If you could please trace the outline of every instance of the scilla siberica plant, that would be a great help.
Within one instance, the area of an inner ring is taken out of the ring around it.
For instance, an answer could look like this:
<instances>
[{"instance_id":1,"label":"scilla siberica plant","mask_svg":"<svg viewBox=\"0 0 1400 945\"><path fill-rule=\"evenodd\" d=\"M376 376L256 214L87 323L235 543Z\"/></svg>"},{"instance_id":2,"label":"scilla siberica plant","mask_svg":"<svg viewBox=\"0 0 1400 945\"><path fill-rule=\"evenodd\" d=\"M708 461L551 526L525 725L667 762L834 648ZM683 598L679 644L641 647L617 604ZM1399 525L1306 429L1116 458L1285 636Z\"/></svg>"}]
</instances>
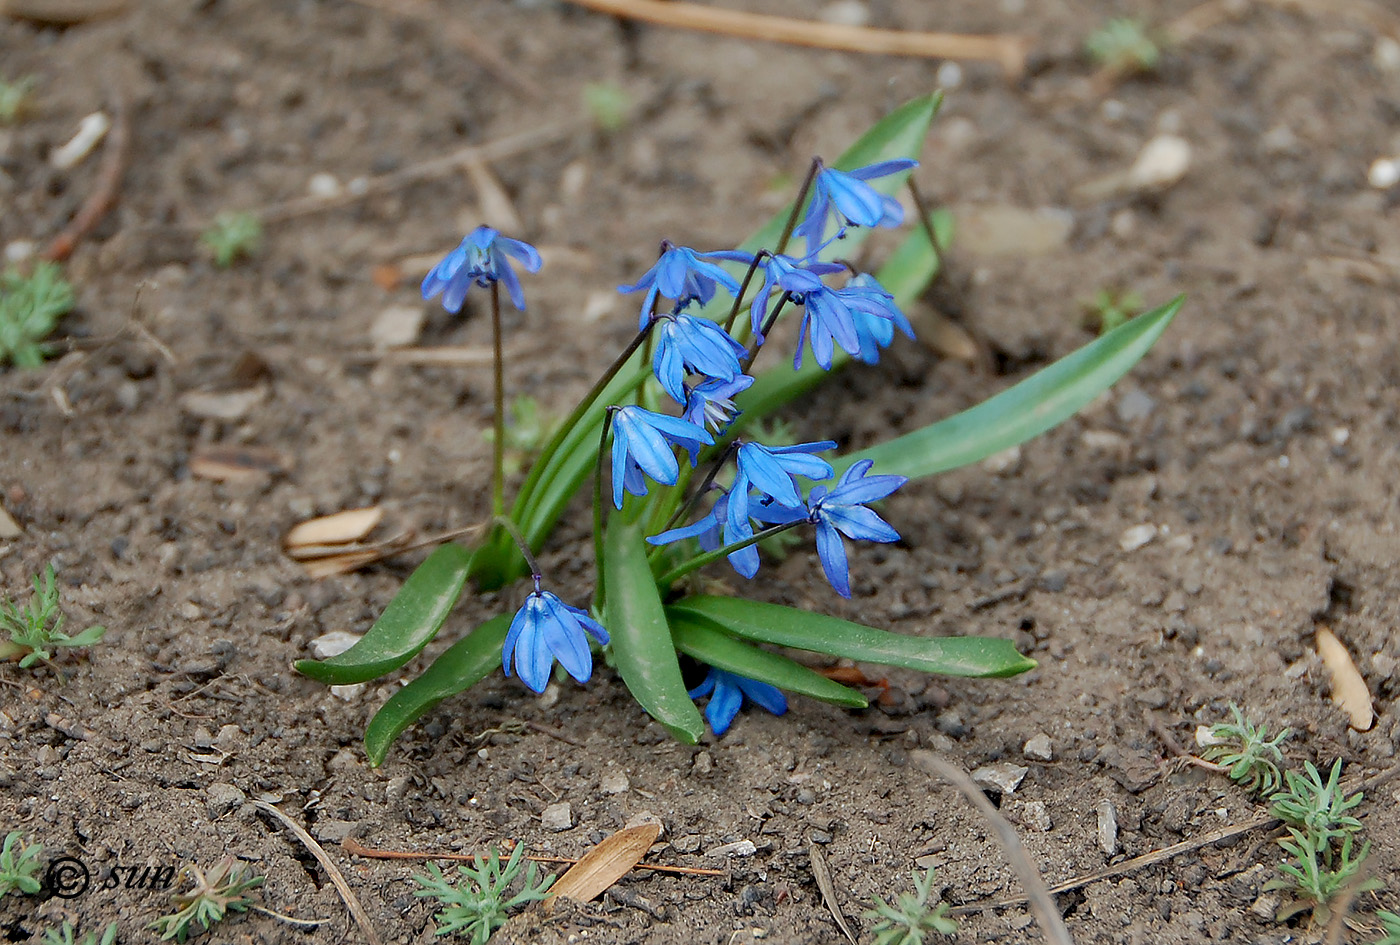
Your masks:
<instances>
[{"instance_id":1,"label":"scilla siberica plant","mask_svg":"<svg viewBox=\"0 0 1400 945\"><path fill-rule=\"evenodd\" d=\"M500 352L500 286L523 312L525 295L514 265L535 273L542 261L531 246L481 226L427 276L422 293L455 312L473 287L488 291L496 344L493 526L479 546L442 545L419 566L364 639L339 657L296 664L308 676L333 684L361 683L408 663L438 633L469 579L490 590L529 576L533 586L516 612L498 615L459 640L382 706L365 733L369 758L378 765L399 733L443 699L477 683L499 667L537 693L549 683L555 661L579 683L590 679L598 646L641 706L679 739L694 744L706 724L693 700L708 698L705 714L716 736L728 729L745 699L779 715L787 709L784 690L855 708L866 705L865 696L759 644L770 644L856 660L963 676L1009 676L1035 666L1004 640L983 637L929 638L899 634L793 608L692 591L691 574L722 557L744 579L760 572L759 541L791 528L810 530L823 572L836 594L851 596L848 544L897 542L900 533L872 508L911 480L972 463L1039 434L1077 411L1131 367L1166 329L1182 300L1144 314L995 397L963 413L852 454L836 455L833 440L768 445L746 434L753 423L807 391L851 359L875 364L882 349L914 331L900 310L933 280L952 227L946 212L927 215L876 274L858 272L848 262L872 228L900 226L905 212L891 194L906 182L941 99L936 95L912 101L879 122L831 167L815 160L794 203L739 249L706 252L665 242L654 266L620 291L639 295L638 333L546 443L507 508L502 456L505 411ZM588 606L558 597L534 560L567 505L592 478L596 591ZM760 368L775 323L797 319L794 361ZM709 667L703 683L687 692L678 655Z\"/></svg>"}]
</instances>

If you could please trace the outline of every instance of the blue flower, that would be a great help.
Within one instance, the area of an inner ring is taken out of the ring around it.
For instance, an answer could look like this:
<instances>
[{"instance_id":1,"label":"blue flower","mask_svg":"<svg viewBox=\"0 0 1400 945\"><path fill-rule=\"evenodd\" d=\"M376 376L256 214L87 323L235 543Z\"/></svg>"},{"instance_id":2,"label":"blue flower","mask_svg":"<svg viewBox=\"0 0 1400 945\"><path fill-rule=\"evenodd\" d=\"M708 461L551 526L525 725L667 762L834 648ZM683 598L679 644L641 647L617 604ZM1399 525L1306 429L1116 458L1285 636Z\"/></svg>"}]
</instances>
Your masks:
<instances>
[{"instance_id":1,"label":"blue flower","mask_svg":"<svg viewBox=\"0 0 1400 945\"><path fill-rule=\"evenodd\" d=\"M747 518L739 525L730 522L727 513L730 496L726 493L721 496L705 516L688 526L672 529L646 539L649 544L663 545L693 537L697 539L702 550L706 552L715 551L723 545L735 544L752 537L753 533ZM735 571L746 578L752 578L759 568L760 562L757 546L751 545L730 553L726 557Z\"/></svg>"},{"instance_id":2,"label":"blue flower","mask_svg":"<svg viewBox=\"0 0 1400 945\"><path fill-rule=\"evenodd\" d=\"M612 472L614 501L617 508L622 509L624 490L633 495L646 495L647 489L643 473L662 484L673 485L678 481L679 465L672 446L681 446L688 451L693 466L701 445L713 445L714 441L708 430L682 419L661 414L636 406L627 406L617 409L613 421Z\"/></svg>"},{"instance_id":3,"label":"blue flower","mask_svg":"<svg viewBox=\"0 0 1400 945\"><path fill-rule=\"evenodd\" d=\"M651 318L655 300L658 294L674 300L678 309L693 300L705 305L713 298L717 285L721 285L732 294L737 294L740 287L738 281L722 268L709 260L725 260L750 264L754 256L740 251L719 251L700 253L685 247L675 246L667 241L657 262L635 284L619 286L619 292L626 293L647 290L642 307L639 328L644 328Z\"/></svg>"},{"instance_id":4,"label":"blue flower","mask_svg":"<svg viewBox=\"0 0 1400 945\"><path fill-rule=\"evenodd\" d=\"M653 372L667 393L679 403L685 404L687 400L683 380L688 372L723 381L729 381L743 374L739 359L747 350L731 337L722 326L708 319L679 314L663 316L655 329L655 350L653 358Z\"/></svg>"},{"instance_id":5,"label":"blue flower","mask_svg":"<svg viewBox=\"0 0 1400 945\"><path fill-rule=\"evenodd\" d=\"M835 441L818 441L788 446L770 447L754 442L745 442L739 448L736 461L738 469L734 487L735 492L739 491L741 481L780 505L790 508L802 508L803 502L794 480L795 475L814 480L829 479L833 473L831 464L810 454L836 448ZM741 503L734 502L730 505L742 504L747 514L747 500Z\"/></svg>"},{"instance_id":6,"label":"blue flower","mask_svg":"<svg viewBox=\"0 0 1400 945\"><path fill-rule=\"evenodd\" d=\"M861 340L855 315L842 291L823 287L808 293L803 300L804 313L794 357L794 369L800 369L803 358L804 342L809 340L815 361L825 370L830 370L834 353L834 345L838 345L849 354L857 355L861 348Z\"/></svg>"},{"instance_id":7,"label":"blue flower","mask_svg":"<svg viewBox=\"0 0 1400 945\"><path fill-rule=\"evenodd\" d=\"M503 646L502 663L507 678L512 674L512 664L521 681L536 692L542 692L549 681L550 671L556 658L569 674L580 683L588 681L592 668L592 656L588 640L589 635L601 645L608 645L608 632L584 611L566 604L555 594L540 590L537 578L535 589L514 617Z\"/></svg>"},{"instance_id":8,"label":"blue flower","mask_svg":"<svg viewBox=\"0 0 1400 945\"><path fill-rule=\"evenodd\" d=\"M518 310L525 311L523 290L507 256L516 259L530 272L537 272L543 263L535 247L521 241L501 236L495 229L483 225L466 236L459 245L431 270L422 283L422 297L426 302L441 292L444 309L454 313L460 310L470 285L474 282L482 288L498 281L504 282L512 302Z\"/></svg>"},{"instance_id":9,"label":"blue flower","mask_svg":"<svg viewBox=\"0 0 1400 945\"><path fill-rule=\"evenodd\" d=\"M852 313L860 344L855 357L867 364L874 364L879 362L879 349L886 347L892 342L895 327L912 340L914 336L912 326L895 303L892 295L886 291L873 276L862 273L852 278L839 293Z\"/></svg>"},{"instance_id":10,"label":"blue flower","mask_svg":"<svg viewBox=\"0 0 1400 945\"><path fill-rule=\"evenodd\" d=\"M898 159L876 163L848 172L823 167L816 175L813 185L813 198L801 223L793 232L805 239L809 255L813 255L825 240L828 213L834 207L838 220L837 238L842 237L849 226L892 227L902 223L904 214L901 205L893 198L879 193L870 186L865 181L912 169L919 162L909 159Z\"/></svg>"},{"instance_id":11,"label":"blue flower","mask_svg":"<svg viewBox=\"0 0 1400 945\"><path fill-rule=\"evenodd\" d=\"M787 701L782 692L774 686L712 667L704 681L687 694L693 699L710 696L704 714L717 738L725 733L737 715L745 698L757 704L775 715L783 715L787 710Z\"/></svg>"},{"instance_id":12,"label":"blue flower","mask_svg":"<svg viewBox=\"0 0 1400 945\"><path fill-rule=\"evenodd\" d=\"M826 289L819 276L843 271L844 267L840 265L812 260L800 261L792 257L778 254L767 257L760 265L764 273L764 279L751 307L752 326L755 337L760 344L764 341L762 332L771 293L776 288L790 294L795 304L803 304L806 295Z\"/></svg>"},{"instance_id":13,"label":"blue flower","mask_svg":"<svg viewBox=\"0 0 1400 945\"><path fill-rule=\"evenodd\" d=\"M754 384L754 378L743 373L738 376L727 380L712 378L687 390L682 418L700 427L708 425L718 433L722 433L739 413L732 398Z\"/></svg>"},{"instance_id":14,"label":"blue flower","mask_svg":"<svg viewBox=\"0 0 1400 945\"><path fill-rule=\"evenodd\" d=\"M874 463L869 460L861 460L846 470L830 493L824 486L814 486L809 496L809 521L816 525L817 550L826 576L837 593L846 598L850 597L848 562L841 535L852 539L887 543L899 540L898 532L864 504L886 498L908 481L907 477L895 475L866 476Z\"/></svg>"}]
</instances>

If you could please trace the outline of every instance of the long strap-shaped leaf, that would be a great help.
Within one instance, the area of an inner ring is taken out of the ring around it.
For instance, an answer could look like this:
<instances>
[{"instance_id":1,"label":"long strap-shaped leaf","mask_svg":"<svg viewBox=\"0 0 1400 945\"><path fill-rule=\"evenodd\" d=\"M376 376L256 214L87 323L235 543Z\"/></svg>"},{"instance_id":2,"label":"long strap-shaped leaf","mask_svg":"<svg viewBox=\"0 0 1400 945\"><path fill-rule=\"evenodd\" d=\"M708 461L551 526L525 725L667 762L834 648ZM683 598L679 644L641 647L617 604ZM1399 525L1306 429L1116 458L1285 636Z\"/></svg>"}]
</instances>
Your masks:
<instances>
[{"instance_id":1,"label":"long strap-shaped leaf","mask_svg":"<svg viewBox=\"0 0 1400 945\"><path fill-rule=\"evenodd\" d=\"M450 542L435 549L415 570L370 630L352 647L339 655L323 660L301 660L294 663L297 671L315 680L332 685L348 685L367 681L386 674L408 662L434 638L457 601L466 582L472 552L458 544Z\"/></svg>"},{"instance_id":2,"label":"long strap-shaped leaf","mask_svg":"<svg viewBox=\"0 0 1400 945\"><path fill-rule=\"evenodd\" d=\"M710 624L690 619L680 611L670 610L669 614L673 640L677 650L711 666L793 692L845 707L865 708L869 702L861 693L838 683L782 655L757 648L713 628Z\"/></svg>"},{"instance_id":3,"label":"long strap-shaped leaf","mask_svg":"<svg viewBox=\"0 0 1400 945\"><path fill-rule=\"evenodd\" d=\"M365 735L366 752L372 767L381 765L390 746L407 727L446 698L470 688L501 666L501 650L512 618L511 614L502 614L486 622L440 655L426 671L397 692L377 712L367 727Z\"/></svg>"},{"instance_id":4,"label":"long strap-shaped leaf","mask_svg":"<svg viewBox=\"0 0 1400 945\"><path fill-rule=\"evenodd\" d=\"M614 663L628 689L646 711L685 744L696 744L704 730L704 723L683 682L666 615L647 558L642 532L637 525L625 524L614 518L606 531L604 547L605 625L609 632Z\"/></svg>"},{"instance_id":5,"label":"long strap-shaped leaf","mask_svg":"<svg viewBox=\"0 0 1400 945\"><path fill-rule=\"evenodd\" d=\"M705 623L745 639L802 649L851 659L946 675L980 677L1006 677L1035 668L1036 662L1020 654L1008 640L983 637L924 638L891 633L840 619L774 604L717 596L690 596L667 608L676 619Z\"/></svg>"},{"instance_id":6,"label":"long strap-shaped leaf","mask_svg":"<svg viewBox=\"0 0 1400 945\"><path fill-rule=\"evenodd\" d=\"M1001 393L961 413L886 442L833 460L837 473L863 459L874 460L876 472L920 478L975 463L995 453L1031 439L1073 415L1127 372L1161 336L1185 301L1181 295L1169 303L1133 319Z\"/></svg>"}]
</instances>

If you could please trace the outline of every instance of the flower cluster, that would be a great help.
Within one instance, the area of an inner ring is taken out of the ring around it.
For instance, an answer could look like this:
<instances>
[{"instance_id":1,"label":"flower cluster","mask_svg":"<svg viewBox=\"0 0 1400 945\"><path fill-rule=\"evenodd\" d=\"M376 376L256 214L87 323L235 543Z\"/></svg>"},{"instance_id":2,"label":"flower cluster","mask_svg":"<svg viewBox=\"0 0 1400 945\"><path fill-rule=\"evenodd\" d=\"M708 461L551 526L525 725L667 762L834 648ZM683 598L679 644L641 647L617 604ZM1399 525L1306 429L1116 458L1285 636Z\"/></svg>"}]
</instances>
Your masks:
<instances>
[{"instance_id":1,"label":"flower cluster","mask_svg":"<svg viewBox=\"0 0 1400 945\"><path fill-rule=\"evenodd\" d=\"M896 226L903 218L898 202L875 191L866 181L909 170L915 162L899 159L845 173L816 164L811 183L812 200L792 231L806 243L803 256L733 250L702 252L665 242L656 263L633 284L618 287L622 293L644 292L639 319L640 338L651 346L651 371L661 391L675 403L679 416L630 402L609 406L611 497L615 509L623 510L628 496L648 496L650 482L671 489L655 501L666 509L679 509L690 471L704 462L712 466L701 490L707 490L733 457L729 486L714 486L715 500L693 523L663 530L647 539L656 547L694 538L705 553L723 552L738 573L752 578L760 564L756 544L765 530L811 524L823 570L837 594L851 596L845 539L893 543L900 535L867 505L890 495L906 481L900 476L870 475L870 461L852 464L829 489L834 467L817 454L836 448L831 440L777 446L736 438L720 449L739 410L735 400L755 382L750 367L778 317L789 307L802 310L794 367L800 367L806 346L823 370L833 367L837 347L853 358L873 364L898 331L912 338L912 328L889 294L873 277L820 258L824 250L852 227ZM545 689L555 659L576 681L587 681L592 669L591 643L608 645L608 631L588 613L541 589L541 576L531 560L535 586L511 623L501 656L505 668L536 692ZM534 273L542 261L533 247L481 226L429 273L422 286L425 300L441 293L446 309L459 310L470 287L504 284L515 307L524 310L523 292L510 260ZM773 687L714 668L692 698L710 697L706 714L716 735L725 732L745 697L778 714L786 710L785 698ZM737 313L747 301L752 347L747 347L723 325L699 311L723 291ZM742 282L725 263L750 267ZM636 399L655 407L658 396L644 393ZM751 300L743 298L748 285L758 285Z\"/></svg>"}]
</instances>

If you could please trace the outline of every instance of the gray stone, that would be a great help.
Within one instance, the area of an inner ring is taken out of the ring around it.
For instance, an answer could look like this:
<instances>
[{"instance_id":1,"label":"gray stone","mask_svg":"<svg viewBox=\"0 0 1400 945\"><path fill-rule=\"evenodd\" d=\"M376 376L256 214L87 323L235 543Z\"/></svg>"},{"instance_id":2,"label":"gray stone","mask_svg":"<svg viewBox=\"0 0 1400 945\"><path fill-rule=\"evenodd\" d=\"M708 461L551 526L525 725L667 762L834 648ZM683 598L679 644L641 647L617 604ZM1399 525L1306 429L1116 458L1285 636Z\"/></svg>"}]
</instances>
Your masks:
<instances>
[{"instance_id":1,"label":"gray stone","mask_svg":"<svg viewBox=\"0 0 1400 945\"><path fill-rule=\"evenodd\" d=\"M630 780L624 771L610 771L601 778L600 787L604 794L615 795L624 793L630 789Z\"/></svg>"},{"instance_id":2,"label":"gray stone","mask_svg":"<svg viewBox=\"0 0 1400 945\"><path fill-rule=\"evenodd\" d=\"M971 773L972 780L984 790L993 790L1006 794L1012 794L1019 787L1029 770L1026 766L1017 765L1007 762L1000 762L980 767Z\"/></svg>"},{"instance_id":3,"label":"gray stone","mask_svg":"<svg viewBox=\"0 0 1400 945\"><path fill-rule=\"evenodd\" d=\"M559 832L571 829L574 824L571 806L567 801L547 806L541 816L541 824L544 829Z\"/></svg>"},{"instance_id":4,"label":"gray stone","mask_svg":"<svg viewBox=\"0 0 1400 945\"><path fill-rule=\"evenodd\" d=\"M745 839L715 847L706 852L706 856L713 857L745 857L750 856L757 852L757 848L753 841Z\"/></svg>"},{"instance_id":5,"label":"gray stone","mask_svg":"<svg viewBox=\"0 0 1400 945\"><path fill-rule=\"evenodd\" d=\"M1051 817L1045 804L1040 801L1030 801L1025 803L1020 812L1020 820L1026 826L1041 832L1047 832L1052 828L1053 824Z\"/></svg>"},{"instance_id":6,"label":"gray stone","mask_svg":"<svg viewBox=\"0 0 1400 945\"><path fill-rule=\"evenodd\" d=\"M1023 745L1023 754L1027 759L1044 762L1049 762L1053 760L1053 747L1049 736L1043 733L1034 736Z\"/></svg>"},{"instance_id":7,"label":"gray stone","mask_svg":"<svg viewBox=\"0 0 1400 945\"><path fill-rule=\"evenodd\" d=\"M1097 838L1099 847L1106 855L1113 856L1119 851L1117 814L1113 803L1107 799L1102 799L1097 806Z\"/></svg>"},{"instance_id":8,"label":"gray stone","mask_svg":"<svg viewBox=\"0 0 1400 945\"><path fill-rule=\"evenodd\" d=\"M210 785L205 789L206 801L206 810L211 820L215 820L242 806L246 799L245 793L237 787L231 784L219 782Z\"/></svg>"}]
</instances>

